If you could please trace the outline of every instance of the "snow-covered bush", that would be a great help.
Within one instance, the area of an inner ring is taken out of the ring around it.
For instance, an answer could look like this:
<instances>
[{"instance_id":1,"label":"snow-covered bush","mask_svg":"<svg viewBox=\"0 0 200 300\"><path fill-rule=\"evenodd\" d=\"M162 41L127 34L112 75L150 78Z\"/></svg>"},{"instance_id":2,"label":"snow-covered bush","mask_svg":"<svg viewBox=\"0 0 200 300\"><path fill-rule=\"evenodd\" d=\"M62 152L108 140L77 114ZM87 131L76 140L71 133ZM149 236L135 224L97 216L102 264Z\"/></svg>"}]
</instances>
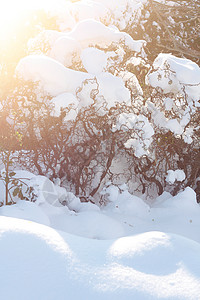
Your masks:
<instances>
[{"instance_id":1,"label":"snow-covered bush","mask_svg":"<svg viewBox=\"0 0 200 300\"><path fill-rule=\"evenodd\" d=\"M187 59L178 58L169 54L160 54L154 62L151 70L146 77L146 82L151 88L146 103L155 132L153 146L152 157L157 166L162 167L157 169L157 172L165 170L165 174L169 169L180 169L184 170L186 177L185 185L194 186L196 178L199 176L199 116L200 84L199 80L200 76L200 69L197 64Z\"/></svg>"},{"instance_id":2,"label":"snow-covered bush","mask_svg":"<svg viewBox=\"0 0 200 300\"><path fill-rule=\"evenodd\" d=\"M65 10L68 21L61 12L56 11L57 22L42 29L40 33L29 40L27 47L27 55L18 62L9 92L4 85L1 95L1 133L6 150L13 146L12 150L18 150L18 162L22 167L53 179L60 178L62 185L85 201L100 201L100 192L108 181L118 187L125 183L131 193L137 192L150 196L167 190L175 194L185 186L196 187L196 179L200 176L199 159L199 120L200 70L197 64L185 58L178 58L170 54L159 54L153 62L149 59L148 46L142 34L137 41L130 36L139 26L144 30L146 22L141 26L145 8L153 6L153 1L137 1L119 0L113 3L106 1L83 1L67 4ZM148 23L151 18L147 10L145 16ZM182 171L186 177L174 176L178 172L179 176ZM51 11L49 17L55 16ZM81 13L78 6L83 8Z\"/></svg>"},{"instance_id":3,"label":"snow-covered bush","mask_svg":"<svg viewBox=\"0 0 200 300\"><path fill-rule=\"evenodd\" d=\"M23 88L19 88L13 91L13 99L17 99L17 101L13 100L10 113L15 107L15 113L13 117L13 124L9 125L16 131L19 132L22 138L21 145L23 152L19 157L20 164L29 169L34 169L41 175L46 175L52 179L59 177L66 184L70 184L70 188L78 195L85 197L94 196L105 178L109 179L114 176L110 169L116 156L123 156L127 149L131 148L137 157L141 157L148 149L153 132L147 118L141 116L137 116L134 112L134 108L131 104L129 92L125 87L121 79L116 78L117 84L121 84L121 88L118 93L118 101L113 101L113 93L107 92L106 99L101 93L101 84L105 81L101 78L102 82L98 83L98 76L97 78L85 80L80 88L76 91L76 97L69 93L65 93L59 96L60 104L57 97L51 98L46 94L40 94L36 84L24 83ZM117 88L113 74L105 78L113 80L114 88ZM127 97L127 105L123 100L120 104L122 97ZM152 131L148 132L149 127Z\"/></svg>"}]
</instances>

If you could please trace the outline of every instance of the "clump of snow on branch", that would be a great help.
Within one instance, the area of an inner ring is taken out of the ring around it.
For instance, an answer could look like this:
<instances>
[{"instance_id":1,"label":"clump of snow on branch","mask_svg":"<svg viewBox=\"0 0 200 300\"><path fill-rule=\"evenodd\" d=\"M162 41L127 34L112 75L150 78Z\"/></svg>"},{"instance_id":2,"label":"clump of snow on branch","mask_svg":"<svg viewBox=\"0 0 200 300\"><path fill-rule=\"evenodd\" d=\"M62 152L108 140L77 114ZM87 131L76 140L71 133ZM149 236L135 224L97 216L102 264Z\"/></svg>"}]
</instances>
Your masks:
<instances>
[{"instance_id":1,"label":"clump of snow on branch","mask_svg":"<svg viewBox=\"0 0 200 300\"><path fill-rule=\"evenodd\" d=\"M170 54L159 54L155 61L154 60L153 68L146 77L147 83L158 91L162 91L165 96L161 105L163 105L167 113L168 111L168 117L162 112L157 103L148 102L148 108L152 115L155 125L161 128L165 128L177 135L181 135L186 143L190 144L192 141L193 130L188 125L200 106L199 102L200 88L200 69L197 64L188 59L178 58ZM172 115L170 119L170 112L172 112Z\"/></svg>"},{"instance_id":2,"label":"clump of snow on branch","mask_svg":"<svg viewBox=\"0 0 200 300\"><path fill-rule=\"evenodd\" d=\"M185 180L186 177L184 171L182 170L178 170L172 171L174 170L168 170L167 172L166 181L171 184L172 184L176 181L177 181L181 182Z\"/></svg>"},{"instance_id":3,"label":"clump of snow on branch","mask_svg":"<svg viewBox=\"0 0 200 300\"><path fill-rule=\"evenodd\" d=\"M146 42L143 40L139 40L137 41L133 40L131 36L125 32L121 32L116 28L109 27L100 22L93 19L86 19L76 24L76 25L71 31L67 32L58 32L54 30L45 30L33 39L29 41L29 52L39 54L44 53L55 59L59 61L67 67L71 66L75 62L81 59L80 58L81 49L84 49L90 47L98 47L107 48L112 45L116 46L120 44L123 45L133 52L139 53L143 51L143 48ZM47 49L43 49L44 47L45 43Z\"/></svg>"},{"instance_id":4,"label":"clump of snow on branch","mask_svg":"<svg viewBox=\"0 0 200 300\"><path fill-rule=\"evenodd\" d=\"M136 156L139 157L148 153L148 149L151 143L152 139L151 139L154 134L154 130L153 128L146 117L141 115L138 116L131 113L127 114L128 113L123 113L119 115L118 120L116 124L113 128L113 131L121 130L126 131L131 130L131 138L128 139L124 144L125 147L129 149L133 147Z\"/></svg>"},{"instance_id":5,"label":"clump of snow on branch","mask_svg":"<svg viewBox=\"0 0 200 300\"><path fill-rule=\"evenodd\" d=\"M57 96L51 99L51 103L53 104L53 109L51 113L52 116L59 117L61 114L61 112L66 112L66 114L64 118L65 121L72 120L76 119L76 118L78 111L78 107L79 103L77 99L73 94L69 93L65 92L67 93L60 94Z\"/></svg>"},{"instance_id":6,"label":"clump of snow on branch","mask_svg":"<svg viewBox=\"0 0 200 300\"><path fill-rule=\"evenodd\" d=\"M90 75L82 72L78 72L74 70L66 68L60 63L53 59L42 55L31 55L21 59L17 66L16 70L17 74L25 80L31 80L35 82L39 82L40 84L46 92L53 96L56 96L62 93L67 92L75 94L75 92L78 86L81 86L82 82L86 79L91 78Z\"/></svg>"},{"instance_id":7,"label":"clump of snow on branch","mask_svg":"<svg viewBox=\"0 0 200 300\"><path fill-rule=\"evenodd\" d=\"M35 82L38 82L45 91L47 93L53 96L57 96L64 93L71 93L75 96L77 91L87 79L95 79L94 75L66 68L62 64L51 58L45 56L39 55L31 55L21 59L16 69L17 74L21 76L25 80L31 80ZM116 103L122 103L120 102L130 103L130 92L125 86L122 79L115 76L109 73L101 73L96 77L99 88L99 95L103 95L107 103L108 108L115 106ZM87 94L83 96L83 90L82 93L82 104L83 106L91 104L91 101L88 102L88 95L95 86L88 81L89 85L84 85L88 90ZM61 97L55 99L60 101ZM61 104L59 102L58 106ZM74 103L74 100L71 101Z\"/></svg>"},{"instance_id":8,"label":"clump of snow on branch","mask_svg":"<svg viewBox=\"0 0 200 300\"><path fill-rule=\"evenodd\" d=\"M198 103L200 91L200 69L198 65L190 60L176 57L170 54L166 54L160 53L153 63L154 70L146 77L150 85L156 88L161 88L164 93L183 93L187 94L188 98L188 105L191 106L192 99L197 107Z\"/></svg>"}]
</instances>

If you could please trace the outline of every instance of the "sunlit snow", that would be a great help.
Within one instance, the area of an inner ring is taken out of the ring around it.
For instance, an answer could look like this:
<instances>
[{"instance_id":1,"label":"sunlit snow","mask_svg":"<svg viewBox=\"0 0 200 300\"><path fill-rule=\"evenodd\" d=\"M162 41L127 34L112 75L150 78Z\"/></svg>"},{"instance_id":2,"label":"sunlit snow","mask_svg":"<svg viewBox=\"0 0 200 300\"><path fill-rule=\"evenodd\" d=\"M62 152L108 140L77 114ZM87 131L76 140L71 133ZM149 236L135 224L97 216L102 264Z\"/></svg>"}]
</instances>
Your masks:
<instances>
[{"instance_id":1,"label":"sunlit snow","mask_svg":"<svg viewBox=\"0 0 200 300\"><path fill-rule=\"evenodd\" d=\"M71 192L60 186L60 181L54 183L44 176L35 175L29 172L18 170L15 178L22 176L29 179L28 184L34 187L37 196L35 202L23 201L14 196L15 205L0 206L0 299L5 300L94 300L144 300L151 299L200 300L200 207L196 200L196 194L189 186L174 196L166 192L149 202L129 192L126 183L120 187L110 184L103 186L100 195L108 197L107 205L101 207L92 202L83 202ZM116 60L122 62L127 51L131 51L132 55L129 62L137 67L146 57L144 49L146 42L142 40L135 40L124 31L131 20L138 20L147 0L122 0L110 1L106 0L56 1L24 1L7 1L0 13L0 41L8 37L8 32L15 22L15 17L19 17L22 11L44 7L50 16L56 17L58 30L44 30L28 41L28 53L17 64L15 75L26 81L32 81L39 84L40 90L52 97L48 104L53 106L51 117L59 118L65 111L64 122L74 121L81 109L103 102L103 109L98 111L100 116L104 116L105 112L122 104L131 107L131 93L127 86L131 82L132 89L142 96L143 90L136 76L129 71L115 72ZM193 128L186 127L190 121L190 112L196 113L199 103L200 87L199 83L200 69L197 64L187 59L175 57L171 54L160 53L154 61L153 68L149 70L146 76L146 84L165 94L163 105L167 112L177 109L177 118L168 117L157 107L156 102L147 101L142 109L148 109L156 128L168 130L189 144L193 142ZM123 143L125 149L133 150L136 158L148 155L155 129L148 118L136 113L123 113L118 114L111 132L133 130L132 136ZM182 169L175 170L169 169L164 174L166 183L170 185L184 181L186 175ZM187 100L184 110L177 108L174 99L184 93ZM47 41L49 47L45 53L37 49L37 45ZM0 180L0 201L4 203L5 185ZM139 96L136 100L141 105ZM142 136L137 134L142 129ZM176 2L168 2L170 6ZM76 70L77 65L82 71Z\"/></svg>"}]
</instances>

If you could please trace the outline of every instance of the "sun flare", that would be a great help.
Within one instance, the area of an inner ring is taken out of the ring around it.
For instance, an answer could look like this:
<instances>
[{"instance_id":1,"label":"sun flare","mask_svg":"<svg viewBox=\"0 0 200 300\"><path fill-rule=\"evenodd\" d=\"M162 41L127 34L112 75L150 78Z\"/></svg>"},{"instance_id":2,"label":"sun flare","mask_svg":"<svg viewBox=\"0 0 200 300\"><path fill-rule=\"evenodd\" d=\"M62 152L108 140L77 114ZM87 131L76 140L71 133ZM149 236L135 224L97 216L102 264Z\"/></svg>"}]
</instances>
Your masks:
<instances>
[{"instance_id":1,"label":"sun flare","mask_svg":"<svg viewBox=\"0 0 200 300\"><path fill-rule=\"evenodd\" d=\"M9 40L10 36L15 32L20 25L22 25L22 20L24 20L27 16L27 23L28 21L28 16L35 11L41 9L48 10L52 5L56 3L56 1L54 0L17 0L19 1L13 0L8 0L6 1L1 1L0 6L0 41L1 43L7 40Z\"/></svg>"},{"instance_id":2,"label":"sun flare","mask_svg":"<svg viewBox=\"0 0 200 300\"><path fill-rule=\"evenodd\" d=\"M0 66L6 62L11 66L12 70L20 58L26 55L27 44L29 39L33 38L40 31L44 28L50 28L55 25L53 22L55 12L61 8L59 7L64 7L60 4L66 3L66 0L5 0L7 1L0 0Z\"/></svg>"}]
</instances>

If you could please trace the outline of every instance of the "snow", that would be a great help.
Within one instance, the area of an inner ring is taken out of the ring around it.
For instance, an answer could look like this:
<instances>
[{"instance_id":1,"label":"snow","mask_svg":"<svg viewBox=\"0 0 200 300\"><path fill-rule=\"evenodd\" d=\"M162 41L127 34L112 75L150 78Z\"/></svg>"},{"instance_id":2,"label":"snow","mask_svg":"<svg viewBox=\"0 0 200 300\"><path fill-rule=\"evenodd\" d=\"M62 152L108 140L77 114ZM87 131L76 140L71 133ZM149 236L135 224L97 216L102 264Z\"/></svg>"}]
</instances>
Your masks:
<instances>
[{"instance_id":1,"label":"snow","mask_svg":"<svg viewBox=\"0 0 200 300\"><path fill-rule=\"evenodd\" d=\"M192 132L185 130L185 126L188 124L184 124L183 120L188 118L187 117L186 114L181 121L177 121L179 120L173 118L171 119L167 119L162 111L161 111L157 108L155 106L152 102L148 102L148 107L151 112L155 125L159 127L160 128L164 128L169 130L174 133L174 134L179 136L182 135L184 136L185 134L185 140L188 139L187 141L189 142L190 137L186 134L188 133L188 134L192 133ZM168 99L165 98L164 103L166 107L166 100L167 102L168 108L173 105L174 105L173 102Z\"/></svg>"},{"instance_id":2,"label":"snow","mask_svg":"<svg viewBox=\"0 0 200 300\"><path fill-rule=\"evenodd\" d=\"M199 299L200 291L200 207L196 200L196 194L189 186L174 196L166 192L155 199L148 202L130 193L126 185L117 186L108 181L102 188L100 195L107 205L102 207L90 202L83 202L71 192L61 186L59 177L54 183L44 176L37 176L27 171L17 170L14 178L24 178L25 183L34 188L36 202L23 201L14 196L15 204L0 207L0 299L11 300L100 299L124 299L151 300L162 299ZM143 8L148 0L83 0L73 3L62 0L52 0L52 7L47 7L50 16L56 17L58 30L44 30L28 42L28 55L20 60L16 69L16 75L25 80L38 83L42 91L52 96L48 103L52 108L51 116L56 117L63 115L65 125L70 125L76 118L80 110L91 105L102 108L97 112L102 116L119 104L126 104L127 109L131 107L133 100L135 107L143 105L143 91L135 74L126 70L116 73L117 63L122 62L128 49L132 55L127 63L138 66L144 62L140 55L144 56L143 48L146 42L142 40L136 41L128 34L122 31L139 19ZM192 136L195 128L187 127L191 119L190 113L195 114L199 105L200 85L200 67L188 59L178 58L170 54L161 53L155 60L152 68L146 76L146 83L152 87L164 92L163 106L167 112L167 117L155 103L148 100L143 108L145 115L120 112L116 117L116 123L112 128L113 133L131 131L131 137L123 141L126 149L133 152L137 158L148 155L156 128L170 131L190 145L193 141ZM183 170L166 170L165 178L167 185L184 182L186 175ZM0 201L4 203L5 185L0 180ZM186 95L186 103L182 109L177 103L177 98ZM132 100L130 91L140 96ZM177 3L167 1L169 6ZM165 0L156 0L162 4ZM171 110L175 115L170 115Z\"/></svg>"},{"instance_id":3,"label":"snow","mask_svg":"<svg viewBox=\"0 0 200 300\"><path fill-rule=\"evenodd\" d=\"M186 178L185 174L183 170L178 170L172 171L174 170L168 170L167 172L166 181L170 183L171 184L173 184L176 180L182 182Z\"/></svg>"},{"instance_id":4,"label":"snow","mask_svg":"<svg viewBox=\"0 0 200 300\"><path fill-rule=\"evenodd\" d=\"M171 131L172 132L178 135L181 135L182 134L184 129L181 125L177 120L178 119L170 119L172 120L168 120L166 123L165 127Z\"/></svg>"},{"instance_id":5,"label":"snow","mask_svg":"<svg viewBox=\"0 0 200 300\"><path fill-rule=\"evenodd\" d=\"M81 54L81 58L84 68L88 71L86 72L94 74L96 75L102 72L103 72L107 65L107 58L108 58L105 52L95 48L91 47L83 50Z\"/></svg>"},{"instance_id":6,"label":"snow","mask_svg":"<svg viewBox=\"0 0 200 300\"><path fill-rule=\"evenodd\" d=\"M199 107L200 83L200 69L197 64L188 59L176 57L170 54L160 53L155 60L153 64L153 68L146 77L146 83L167 95L163 100L163 103L167 111L173 113L166 118L164 114L160 109L156 107L156 103L149 102L148 107L152 114L155 125L161 128L169 130L177 136L181 136L186 143L191 144L193 141L193 128L187 126L197 112Z\"/></svg>"},{"instance_id":7,"label":"snow","mask_svg":"<svg viewBox=\"0 0 200 300\"><path fill-rule=\"evenodd\" d=\"M41 85L46 92L53 96L56 96L65 92L67 92L75 94L76 89L80 86L84 80L91 78L91 75L81 72L75 71L71 69L65 68L62 64L51 58L43 55L31 55L21 59L17 66L16 71L18 75L22 77L25 81L31 80L35 82L40 82Z\"/></svg>"},{"instance_id":8,"label":"snow","mask_svg":"<svg viewBox=\"0 0 200 300\"><path fill-rule=\"evenodd\" d=\"M136 299L140 300L151 299L198 299L200 291L199 244L191 240L176 235L153 231L115 240L103 241L83 238L57 231L49 227L28 221L4 217L0 217L0 259L1 269L0 273L1 285L1 298L9 300L14 299L46 299L50 300L56 299L63 300L67 298L74 299L111 299ZM11 289L10 284L11 274L13 279Z\"/></svg>"},{"instance_id":9,"label":"snow","mask_svg":"<svg viewBox=\"0 0 200 300\"><path fill-rule=\"evenodd\" d=\"M194 191L188 187L177 195L173 197L168 193L165 192L160 196L150 205L146 203L140 198L130 194L124 185L119 188L108 183L101 193L109 203L104 208L100 208L96 205L89 202L85 203L80 202L80 199L70 192L67 192L65 188L56 185L44 176L32 176L28 171L26 176L31 178L29 184L34 187L37 195L37 201L33 203L16 199L17 204L0 208L0 215L26 219L50 226L68 233L82 236L86 238L107 239L112 239L128 235L133 235L149 231L160 231L174 233L196 241L200 244L200 237L198 231L200 224L200 207L196 200L196 196ZM184 180L184 172L180 170L173 171L169 169L168 176L173 175L168 181L175 178L179 181ZM66 207L60 204L65 203Z\"/></svg>"},{"instance_id":10,"label":"snow","mask_svg":"<svg viewBox=\"0 0 200 300\"><path fill-rule=\"evenodd\" d=\"M116 77L111 74L107 72L103 73L101 73L96 76L97 80L99 84L99 95L103 95L103 96L106 101L108 109L115 106L116 103L123 103L123 102L129 105L131 104L130 91L126 88L122 79L118 77Z\"/></svg>"},{"instance_id":11,"label":"snow","mask_svg":"<svg viewBox=\"0 0 200 300\"><path fill-rule=\"evenodd\" d=\"M53 58L63 64L64 66L69 67L73 64L73 60L74 58L79 56L80 55L81 49L80 44L74 39L67 36L62 36L56 40L51 49L49 56Z\"/></svg>"},{"instance_id":12,"label":"snow","mask_svg":"<svg viewBox=\"0 0 200 300\"><path fill-rule=\"evenodd\" d=\"M64 118L65 121L73 120L76 118L77 114L77 108L79 104L78 100L77 99L73 94L69 93L63 93L51 99L51 103L54 105L54 109L52 110L51 115L54 116L59 117L61 113L61 111L65 111L65 109L71 107L71 108L69 112L67 110L66 115Z\"/></svg>"},{"instance_id":13,"label":"snow","mask_svg":"<svg viewBox=\"0 0 200 300\"><path fill-rule=\"evenodd\" d=\"M131 37L131 36L124 32L120 32L116 29L111 27L109 27L98 21L92 19L88 19L81 21L74 27L72 31L66 34L68 36L78 41L83 48L88 48L86 47L90 46L109 47L112 43L116 43L116 44L120 42L124 43L129 49L133 51L139 52L143 49L142 48L145 43L146 42L142 40L140 41L134 41Z\"/></svg>"},{"instance_id":14,"label":"snow","mask_svg":"<svg viewBox=\"0 0 200 300\"><path fill-rule=\"evenodd\" d=\"M126 190L119 194L115 201L112 201L111 204L106 207L106 211L110 209L114 209L116 213L120 213L126 215L133 215L136 217L143 218L147 217L150 210L150 208L143 200L136 196L131 195L127 190ZM111 186L106 192L110 194Z\"/></svg>"},{"instance_id":15,"label":"snow","mask_svg":"<svg viewBox=\"0 0 200 300\"><path fill-rule=\"evenodd\" d=\"M38 45L44 42L48 43L50 50L48 53L51 57L56 59L64 64L64 65L69 66L72 64L72 58L77 56L81 53L79 51L92 46L96 46L106 48L113 44L117 45L120 43L125 45L131 50L135 52L141 52L142 49L146 42L143 40L133 40L130 35L125 32L120 32L115 26L109 27L105 25L99 21L88 18L90 19L85 19L77 23L73 29L67 32L60 32L53 30L46 30L42 31L39 35L29 41L29 50L34 52L34 49L37 49Z\"/></svg>"},{"instance_id":16,"label":"snow","mask_svg":"<svg viewBox=\"0 0 200 300\"><path fill-rule=\"evenodd\" d=\"M113 193L113 187L109 185L109 188L104 190L104 194L108 193L108 198L110 202L104 209L103 211L106 215L114 217L123 225L126 235L138 234L149 231L160 231L174 233L194 240L199 243L200 239L198 228L200 224L199 218L200 212L200 207L196 200L195 192L191 188L187 187L184 191L173 197L168 193L164 192L163 194L153 201L152 205L149 205L139 198L130 194L127 190L120 192L120 191Z\"/></svg>"},{"instance_id":17,"label":"snow","mask_svg":"<svg viewBox=\"0 0 200 300\"><path fill-rule=\"evenodd\" d=\"M144 7L144 6L147 2L147 0L117 0L113 1L99 0L95 0L95 2L99 2L101 3L109 10L110 14L108 15L110 23L115 25L116 26L121 30L125 30L125 29L128 25L133 24L139 19L141 15L141 11Z\"/></svg>"},{"instance_id":18,"label":"snow","mask_svg":"<svg viewBox=\"0 0 200 300\"><path fill-rule=\"evenodd\" d=\"M185 91L191 100L198 101L200 93L200 70L199 66L195 63L188 59L176 57L170 54L160 53L155 60L153 66L155 70L147 76L147 80L151 86L155 87L159 87L166 93L176 93L183 89L183 86Z\"/></svg>"},{"instance_id":19,"label":"snow","mask_svg":"<svg viewBox=\"0 0 200 300\"><path fill-rule=\"evenodd\" d=\"M110 12L109 11L103 3L98 3L98 1L94 1L86 0L88 1L82 0L74 3L70 8L70 12L71 14L77 22L79 22L86 19L94 19L98 21L104 20L110 16Z\"/></svg>"},{"instance_id":20,"label":"snow","mask_svg":"<svg viewBox=\"0 0 200 300\"><path fill-rule=\"evenodd\" d=\"M65 273L66 274L67 267L72 259L72 253L69 247L58 233L50 228L32 222L3 217L0 217L0 253L1 269L0 273L1 285L1 298L10 300L13 299L45 299L46 296L49 299L54 299L57 297L64 300L61 287L62 286L67 293ZM13 278L12 287L10 285L11 276Z\"/></svg>"},{"instance_id":21,"label":"snow","mask_svg":"<svg viewBox=\"0 0 200 300\"><path fill-rule=\"evenodd\" d=\"M137 116L137 115L131 113L127 114L128 113L123 113L119 115L118 120L115 126L113 127L113 131L120 130L120 129L126 131L131 129L132 131L132 138L128 139L124 144L125 147L129 149L133 147L136 156L139 157L148 153L148 149L151 143L151 139L154 133L154 131L152 127L147 118L141 115ZM138 134L139 131L141 131L141 134Z\"/></svg>"},{"instance_id":22,"label":"snow","mask_svg":"<svg viewBox=\"0 0 200 300\"><path fill-rule=\"evenodd\" d=\"M4 216L16 218L23 219L35 222L49 226L50 224L49 218L47 216L40 207L36 205L32 202L26 201L19 201L19 202L13 205L9 206L4 206L0 208L0 216Z\"/></svg>"},{"instance_id":23,"label":"snow","mask_svg":"<svg viewBox=\"0 0 200 300\"><path fill-rule=\"evenodd\" d=\"M51 221L52 227L59 230L66 231L72 234L88 238L102 240L108 240L118 238L123 236L124 234L123 226L116 220L111 217L96 211L80 211L79 213L73 214L68 217L67 218L66 214L52 215L50 219Z\"/></svg>"},{"instance_id":24,"label":"snow","mask_svg":"<svg viewBox=\"0 0 200 300\"><path fill-rule=\"evenodd\" d=\"M85 85L84 82L88 79L95 79L94 75L91 74L73 70L65 67L62 64L51 58L43 55L30 55L21 59L16 68L16 73L26 81L31 80L39 83L39 86L47 93L53 96L59 96L59 98L54 98L53 102L55 106L55 115L58 115L59 109L72 103L76 106L78 100L80 101L80 107L88 106L94 102L90 97L90 93L95 87L92 82ZM99 86L99 96L103 96L107 104L108 109L118 103L125 102L128 106L130 103L130 91L126 88L122 79L106 72L105 73L101 73L96 76L97 82ZM76 95L77 90L83 85L86 87L79 93L79 97L77 101L73 98L69 97L69 101L65 101L63 96L60 94L72 93L70 94Z\"/></svg>"}]
</instances>

